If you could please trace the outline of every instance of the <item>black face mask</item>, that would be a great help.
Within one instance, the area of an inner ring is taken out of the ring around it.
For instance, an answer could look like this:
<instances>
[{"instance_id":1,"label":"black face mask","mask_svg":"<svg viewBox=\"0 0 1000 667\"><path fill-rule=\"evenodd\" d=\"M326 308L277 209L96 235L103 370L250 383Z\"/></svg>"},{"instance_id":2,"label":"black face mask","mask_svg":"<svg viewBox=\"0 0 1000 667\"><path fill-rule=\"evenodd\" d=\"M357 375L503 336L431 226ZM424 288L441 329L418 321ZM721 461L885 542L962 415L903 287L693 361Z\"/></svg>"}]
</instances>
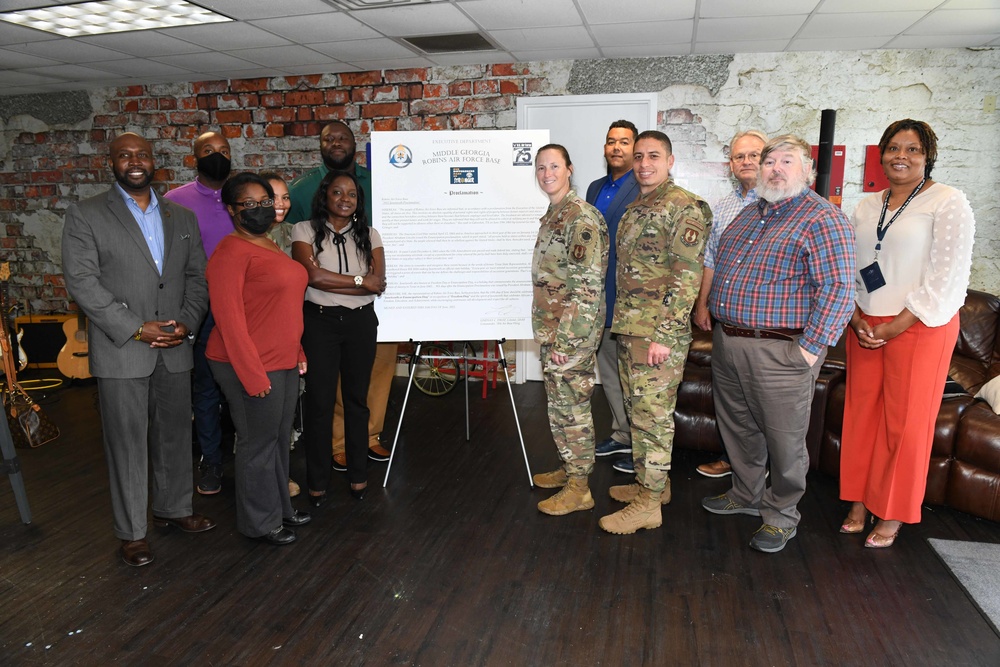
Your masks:
<instances>
[{"instance_id":1,"label":"black face mask","mask_svg":"<svg viewBox=\"0 0 1000 667\"><path fill-rule=\"evenodd\" d=\"M241 226L249 233L255 235L261 235L267 232L276 219L275 211L273 207L263 207L259 206L252 209L244 209L240 215L239 221Z\"/></svg>"},{"instance_id":2,"label":"black face mask","mask_svg":"<svg viewBox=\"0 0 1000 667\"><path fill-rule=\"evenodd\" d=\"M231 160L221 153L217 152L197 158L197 171L203 174L213 181L220 182L225 180L229 175L231 171Z\"/></svg>"}]
</instances>

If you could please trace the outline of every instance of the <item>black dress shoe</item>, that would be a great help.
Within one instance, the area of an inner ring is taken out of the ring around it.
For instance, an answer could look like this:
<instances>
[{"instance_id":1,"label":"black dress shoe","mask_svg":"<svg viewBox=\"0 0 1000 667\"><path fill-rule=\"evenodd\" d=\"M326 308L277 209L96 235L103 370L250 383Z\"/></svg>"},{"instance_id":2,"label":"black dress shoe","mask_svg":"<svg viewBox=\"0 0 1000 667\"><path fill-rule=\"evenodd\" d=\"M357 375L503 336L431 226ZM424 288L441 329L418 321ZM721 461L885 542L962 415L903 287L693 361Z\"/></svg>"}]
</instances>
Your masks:
<instances>
[{"instance_id":1,"label":"black dress shoe","mask_svg":"<svg viewBox=\"0 0 1000 667\"><path fill-rule=\"evenodd\" d=\"M357 489L352 486L350 488L350 494L357 500L363 500L368 487L367 485L359 489Z\"/></svg>"},{"instance_id":2,"label":"black dress shoe","mask_svg":"<svg viewBox=\"0 0 1000 667\"><path fill-rule=\"evenodd\" d=\"M281 520L284 527L291 527L300 526L308 523L312 520L310 514L306 512L296 510L290 517L286 517Z\"/></svg>"},{"instance_id":3,"label":"black dress shoe","mask_svg":"<svg viewBox=\"0 0 1000 667\"><path fill-rule=\"evenodd\" d=\"M326 491L324 493L317 495L310 493L308 495L310 505L317 508L324 504L328 497Z\"/></svg>"},{"instance_id":4,"label":"black dress shoe","mask_svg":"<svg viewBox=\"0 0 1000 667\"><path fill-rule=\"evenodd\" d=\"M153 561L153 555L149 547L147 540L145 538L134 541L122 540L122 545L120 549L120 554L124 562L128 565L135 567L140 567L148 564Z\"/></svg>"},{"instance_id":5,"label":"black dress shoe","mask_svg":"<svg viewBox=\"0 0 1000 667\"><path fill-rule=\"evenodd\" d=\"M259 537L255 539L277 546L290 544L296 540L296 534L287 528L282 526L275 529L265 535Z\"/></svg>"}]
</instances>

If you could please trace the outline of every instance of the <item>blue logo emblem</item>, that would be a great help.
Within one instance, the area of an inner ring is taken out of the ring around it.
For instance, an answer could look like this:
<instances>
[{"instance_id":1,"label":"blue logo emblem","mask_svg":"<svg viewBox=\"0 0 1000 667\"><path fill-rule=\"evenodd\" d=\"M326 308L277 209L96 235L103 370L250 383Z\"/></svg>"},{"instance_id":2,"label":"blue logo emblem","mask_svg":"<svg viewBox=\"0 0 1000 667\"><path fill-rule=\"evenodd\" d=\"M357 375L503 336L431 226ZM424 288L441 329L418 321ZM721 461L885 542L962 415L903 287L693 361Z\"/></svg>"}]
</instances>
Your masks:
<instances>
[{"instance_id":1,"label":"blue logo emblem","mask_svg":"<svg viewBox=\"0 0 1000 667\"><path fill-rule=\"evenodd\" d=\"M478 184L478 167L451 167L450 172L450 184L457 185Z\"/></svg>"},{"instance_id":2,"label":"blue logo emblem","mask_svg":"<svg viewBox=\"0 0 1000 667\"><path fill-rule=\"evenodd\" d=\"M404 168L410 165L412 161L412 154L409 148L404 145L400 144L391 149L389 157L389 163L393 166L399 168Z\"/></svg>"}]
</instances>

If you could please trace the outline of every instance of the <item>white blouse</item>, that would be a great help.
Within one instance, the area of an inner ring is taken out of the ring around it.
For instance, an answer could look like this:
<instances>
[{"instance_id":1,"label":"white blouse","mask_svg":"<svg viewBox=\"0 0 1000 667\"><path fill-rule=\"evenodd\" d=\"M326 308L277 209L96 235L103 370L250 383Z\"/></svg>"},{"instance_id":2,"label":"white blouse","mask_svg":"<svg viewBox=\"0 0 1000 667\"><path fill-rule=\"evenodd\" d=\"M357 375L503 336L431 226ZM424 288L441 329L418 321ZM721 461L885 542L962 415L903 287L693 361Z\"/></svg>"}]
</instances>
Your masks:
<instances>
[{"instance_id":1,"label":"white blouse","mask_svg":"<svg viewBox=\"0 0 1000 667\"><path fill-rule=\"evenodd\" d=\"M365 263L354 241L353 235L345 230L344 253L347 259L346 267L343 263L343 259L338 257L338 251L333 242L332 234L327 235L322 245L323 251L315 256L320 268L345 275L364 276L368 274L369 268ZM361 307L373 302L376 298L376 294L356 295L341 294L308 287L305 294L305 300L324 306L342 306L353 309ZM311 221L307 219L295 224L292 229L292 242L300 242L308 244L315 251L315 233L311 225ZM384 247L381 238L377 230L369 228L372 249ZM327 227L334 231L332 225L328 223Z\"/></svg>"},{"instance_id":2,"label":"white blouse","mask_svg":"<svg viewBox=\"0 0 1000 667\"><path fill-rule=\"evenodd\" d=\"M875 261L876 230L886 191L866 197L856 208L851 221L855 229L857 270L856 277L857 304L864 313L875 316L894 316L906 308L928 327L942 326L950 321L964 303L970 277L975 228L973 213L964 192L940 183L935 183L914 198L886 232L877 261L887 284L869 294L860 275L860 270ZM887 223L895 211L889 210L886 215Z\"/></svg>"}]
</instances>

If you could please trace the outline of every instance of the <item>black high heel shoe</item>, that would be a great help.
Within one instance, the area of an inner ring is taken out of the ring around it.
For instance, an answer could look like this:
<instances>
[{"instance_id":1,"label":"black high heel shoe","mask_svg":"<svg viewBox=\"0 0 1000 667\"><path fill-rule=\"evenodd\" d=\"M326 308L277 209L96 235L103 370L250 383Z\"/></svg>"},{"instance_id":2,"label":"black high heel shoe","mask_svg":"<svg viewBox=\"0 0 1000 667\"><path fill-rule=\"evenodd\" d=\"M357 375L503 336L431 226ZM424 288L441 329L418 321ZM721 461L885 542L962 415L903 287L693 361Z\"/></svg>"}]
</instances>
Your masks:
<instances>
[{"instance_id":1,"label":"black high heel shoe","mask_svg":"<svg viewBox=\"0 0 1000 667\"><path fill-rule=\"evenodd\" d=\"M360 488L355 488L353 484L350 487L350 494L357 500L363 500L368 487L366 482L366 485Z\"/></svg>"},{"instance_id":2,"label":"black high heel shoe","mask_svg":"<svg viewBox=\"0 0 1000 667\"><path fill-rule=\"evenodd\" d=\"M325 503L328 497L326 491L319 495L315 495L310 492L308 495L310 505L315 508L319 507Z\"/></svg>"}]
</instances>

